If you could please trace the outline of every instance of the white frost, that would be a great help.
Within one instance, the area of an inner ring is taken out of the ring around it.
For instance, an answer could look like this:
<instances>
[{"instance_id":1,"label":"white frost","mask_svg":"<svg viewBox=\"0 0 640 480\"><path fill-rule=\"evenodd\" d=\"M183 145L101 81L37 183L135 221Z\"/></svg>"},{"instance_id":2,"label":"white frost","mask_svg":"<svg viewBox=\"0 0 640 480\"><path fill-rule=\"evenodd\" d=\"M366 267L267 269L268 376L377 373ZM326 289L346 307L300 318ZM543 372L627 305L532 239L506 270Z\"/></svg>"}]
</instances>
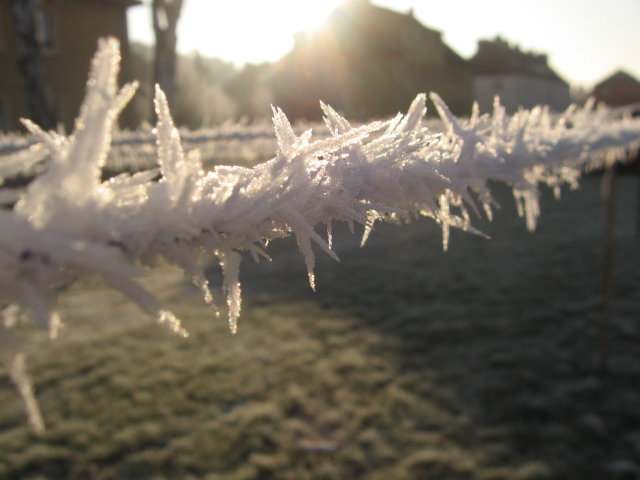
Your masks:
<instances>
[{"instance_id":1,"label":"white frost","mask_svg":"<svg viewBox=\"0 0 640 480\"><path fill-rule=\"evenodd\" d=\"M511 185L520 215L526 218L527 228L534 229L540 212L538 185L545 184L557 191L565 184L575 188L582 171L624 157L626 149L639 147L640 121L589 104L555 115L543 106L509 116L497 99L492 115L479 115L476 109L470 119L457 119L437 94L429 95L442 121L443 133L433 133L424 125L427 95L418 95L404 116L354 127L329 106L322 104L328 135L314 140L311 129L297 134L281 109L273 108L273 121L277 143L275 158L251 168L220 166L205 171L197 151L186 154L180 132L175 128L162 90L156 89L155 168L135 174L124 173L103 182L101 174L114 140L115 119L135 90L135 84L118 89L116 82L120 58L117 40L102 40L92 65L86 97L73 132L69 136L43 131L28 120L24 123L38 142L27 150L0 158L0 182L24 170L37 173L33 181L23 190L0 189L0 199L17 202L13 208L0 211L0 294L5 305L18 305L40 325L54 333L60 323L55 310L59 287L86 275L99 275L112 287L121 291L157 321L179 335L187 335L179 320L135 280L140 267L153 267L160 258L179 266L200 289L206 303L213 305L213 297L202 266L206 259L217 255L223 271L223 289L227 297L229 328L235 333L241 306L240 267L242 252L249 251L254 258L269 257L265 249L271 239L294 235L305 260L311 287L315 288L314 245L337 260L331 241L331 222L340 221L364 225L363 245L377 221L403 223L424 215L441 224L445 250L451 226L480 235L471 223L471 214L484 214L490 219L494 205L488 181L500 181ZM18 347L5 320L0 325L0 345L11 376L25 399L33 429L40 432L42 425ZM315 230L321 225L327 228L327 240ZM122 142L136 143L131 133ZM151 133L139 132L142 139Z\"/></svg>"}]
</instances>

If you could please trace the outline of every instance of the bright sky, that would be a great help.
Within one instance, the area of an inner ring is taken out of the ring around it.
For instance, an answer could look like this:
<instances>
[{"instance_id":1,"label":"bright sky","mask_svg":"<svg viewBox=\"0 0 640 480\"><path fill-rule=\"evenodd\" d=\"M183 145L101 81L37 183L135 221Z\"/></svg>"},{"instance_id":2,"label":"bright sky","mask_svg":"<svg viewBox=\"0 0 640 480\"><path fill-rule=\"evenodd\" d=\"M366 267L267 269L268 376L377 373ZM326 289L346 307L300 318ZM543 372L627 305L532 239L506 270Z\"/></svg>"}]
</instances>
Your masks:
<instances>
[{"instance_id":1,"label":"bright sky","mask_svg":"<svg viewBox=\"0 0 640 480\"><path fill-rule=\"evenodd\" d=\"M445 2L432 0L371 0L375 4L404 12L412 8L416 17L426 26L443 32L445 42L466 59L475 53L478 38L493 38L498 34L524 49L548 54L551 66L570 83L590 87L621 67L640 80L640 0L449 0ZM198 49L205 56L218 57L241 65L248 62L257 63L277 60L293 47L293 33L318 26L340 0L185 0L178 30L178 50L187 53ZM131 39L151 43L153 37L148 7L140 6L129 10L129 30Z\"/></svg>"}]
</instances>

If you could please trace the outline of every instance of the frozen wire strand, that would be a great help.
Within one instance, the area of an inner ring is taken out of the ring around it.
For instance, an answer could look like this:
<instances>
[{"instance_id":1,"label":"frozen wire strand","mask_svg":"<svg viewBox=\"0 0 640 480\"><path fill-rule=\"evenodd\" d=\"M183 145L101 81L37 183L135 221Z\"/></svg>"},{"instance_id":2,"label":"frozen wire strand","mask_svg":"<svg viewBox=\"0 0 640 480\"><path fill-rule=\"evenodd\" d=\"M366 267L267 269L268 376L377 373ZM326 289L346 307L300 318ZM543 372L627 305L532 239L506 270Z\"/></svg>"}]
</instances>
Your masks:
<instances>
[{"instance_id":1,"label":"frozen wire strand","mask_svg":"<svg viewBox=\"0 0 640 480\"><path fill-rule=\"evenodd\" d=\"M545 110L522 111L510 118L497 102L492 118L475 113L469 121L458 120L436 94L430 94L446 128L446 134L432 137L421 125L426 109L424 94L415 99L406 116L398 116L390 122L353 128L329 106L322 105L331 137L313 142L309 132L297 135L280 109L273 110L279 154L275 160L250 170L221 168L205 174L196 159L191 166L183 154L180 136L171 119L162 91L157 91L156 104L160 119L156 132L158 156L163 179L160 183L131 182L125 175L110 183L108 192L95 180L110 148L114 120L136 87L126 87L119 93L114 83L119 57L115 41L104 42L94 61L92 81L76 132L69 138L43 132L29 122L25 124L52 152L54 174L47 172L36 179L36 186L7 196L21 198L16 213L26 218L45 217L35 226L77 236L82 240L117 243L136 260L163 256L175 259L196 278L202 278L185 251L203 244L218 251L233 249L254 251L254 243L294 232L305 257L313 287L313 242L335 258L330 246L313 231L316 223L330 224L332 220L357 221L365 225L364 243L376 220L410 219L403 212L432 216L443 228L443 245L446 249L450 225L479 234L470 224L467 207L477 210L468 190L479 191L484 210L490 214L492 202L484 184L493 178L512 183L520 214L526 217L528 228L533 229L538 215L537 184L543 180L549 183L574 182L580 163L566 166L567 159L584 158L586 152L625 145L637 136L637 124L614 125L614 132L606 131L611 123L591 122L588 109L570 111L554 126ZM75 175L91 193L103 193L102 198L88 199L88 204L74 205L69 191L58 192L62 177L67 184ZM32 206L55 190L59 206L58 212ZM108 215L112 232L96 235L90 220ZM62 219L75 210L90 221L86 227L74 221L74 228L65 228ZM210 203L221 206L219 218L191 218ZM170 221L157 220L166 209L153 207L155 202L187 219L186 225L169 215ZM68 166L77 163L76 157L94 159L82 163L81 173L68 174ZM166 236L184 240L187 248L167 247ZM122 197L127 197L138 209L122 208ZM385 127L386 131L369 141L366 137ZM146 242L140 230L153 226ZM460 209L462 217L452 214L450 205ZM608 113L601 109L594 114L600 120ZM137 197L130 192L130 186L138 189ZM82 234L93 230L92 239ZM573 130L563 127L570 120ZM238 230L238 223L248 231Z\"/></svg>"},{"instance_id":2,"label":"frozen wire strand","mask_svg":"<svg viewBox=\"0 0 640 480\"><path fill-rule=\"evenodd\" d=\"M377 221L407 222L418 216L430 216L441 225L446 250L451 226L480 234L471 224L469 210L490 214L494 203L486 182L494 179L511 184L520 212L532 230L539 214L538 187L541 182L556 187L565 183L574 185L582 170L605 158L609 163L632 147L637 148L640 137L640 121L626 117L613 118L607 109L575 108L556 118L544 107L509 115L497 101L492 115L474 114L469 120L457 119L438 95L430 94L444 125L442 134L434 135L424 125L427 95L418 95L405 116L355 127L330 107L322 105L329 135L314 141L310 131L296 132L282 111L274 108L274 123L277 146L275 158L252 168L218 166L205 172L198 154L184 155L182 137L174 125L163 93L158 88L155 99L158 122L155 131L157 172L118 176L103 182L100 177L113 141L115 119L136 88L132 85L119 90L116 84L119 56L117 40L103 40L93 61L86 98L71 136L42 131L30 121L24 123L51 154L46 170L22 191L14 208L0 214L0 249L2 301L20 305L46 327L55 323L56 285L89 274L99 275L176 334L187 335L180 322L135 280L134 264L153 266L160 257L178 265L199 287L207 304L213 303L200 258L203 254L216 255L222 268L231 331L235 333L241 308L240 271L241 252L250 251L255 257L266 254L262 250L270 240L294 234L304 257L311 286L315 287L313 243L337 260L331 246L331 222L340 221L364 225L363 243ZM0 342L20 352L5 330L0 330ZM327 241L314 230L318 224L328 225Z\"/></svg>"},{"instance_id":3,"label":"frozen wire strand","mask_svg":"<svg viewBox=\"0 0 640 480\"><path fill-rule=\"evenodd\" d=\"M351 221L355 220L365 224L364 242L371 231L375 219L392 219L398 215L384 213L394 210L411 212L417 210L420 214L432 216L443 226L443 247L447 247L449 225L477 233L471 226L466 211L466 205L475 208L475 204L467 191L471 188L481 189L486 180L497 178L504 181L511 181L515 186L514 191L520 214L527 217L527 224L530 229L535 228L535 220L539 214L537 203L536 185L544 177L539 173L533 176L531 171L540 165L541 160L554 160L561 165L563 158L580 157L591 148L601 149L607 146L615 147L620 141L619 137L612 140L605 135L600 135L591 145L580 136L577 141L570 144L561 144L560 138L553 139L555 145L546 138L544 134L549 134L548 112L537 109L522 112L510 118L504 113L504 109L497 103L493 118L479 116L475 114L467 124L455 118L437 95L431 94L432 98L447 130L447 134L443 136L427 136L420 125L425 112L425 95L418 96L411 106L409 112L405 117L399 116L387 125L387 132L376 140L366 143L366 136L379 130L384 124L374 124L356 129L352 129L347 121L343 119L330 107L322 105L327 117L327 126L334 136L327 139L314 142L310 142L310 132L297 136L281 110L274 110L274 119L279 146L278 158L284 170L292 166L286 163L296 161L301 164L314 165L307 157L322 153L329 157L341 151L342 155L332 159L334 164L321 167L317 161L315 167L325 174L329 172L347 156L348 161L343 163L361 163L360 173L367 174L366 168L379 159L383 159L385 171L390 171L396 165L401 178L394 179L399 183L390 190L379 182L368 193L366 184L359 191L363 198L359 199L354 194L345 205L331 205L335 211L333 215L320 211L310 219L304 215L304 205L298 205L297 209L288 208L278 209L277 204L286 202L265 202L276 212L272 215L266 214L258 215L259 219L256 223L264 223L270 216L272 225L275 216L279 221L280 227L275 229L259 230L252 238L267 238L274 233L278 236L289 230L295 232L307 262L310 280L313 286L313 255L310 239L334 257L333 252L323 240L315 234L313 227L320 221L330 224L332 219ZM111 135L113 119L132 94L133 88L125 88L120 94L115 87L113 71L118 59L115 47L107 42L108 48L104 48L96 57L94 64L96 80L88 95L83 112L94 119L95 127L91 128L87 127L87 118L78 123L83 127L72 136L71 140L93 146L94 151L82 152L84 157L97 158L95 165L100 168L109 149L108 139ZM185 182L193 186L209 179L214 189L217 182L215 175L203 177L202 170L197 165L193 171L185 173L191 180L182 177L178 170L186 168L179 166L186 164L180 141L180 137L171 120L162 94L159 90L156 99L156 105L161 118L156 135L158 139L158 154L165 179L175 178L164 183L163 187L180 191L183 196L193 193ZM68 152L59 146L65 147L69 142L59 135L53 135L40 131L33 124L27 123L32 132L40 137L59 157L61 162L66 168L69 158L74 156L74 152ZM411 175L401 176L405 173L398 160L422 162L421 168L430 164L422 159L432 160L435 154L440 162L432 162L428 178L418 181ZM226 207L233 203L242 203L241 194L249 189L237 188L243 179L233 174L238 172L229 170L232 174L226 178L226 185L235 185L227 197L219 200ZM129 252L133 251L140 257L145 257L152 249L161 250L150 255L161 255L177 258L181 255L167 255L166 245L157 238L137 248L124 248ZM309 181L317 183L325 180L312 180L307 171L295 178L302 178L301 184L294 188L299 192L305 190ZM567 180L570 176L565 172L561 175L545 174L547 182ZM103 101L102 95L90 94L101 88L104 91L111 92L111 105ZM376 213L368 206L368 213L360 208L363 201L372 205L379 205L380 212ZM260 174L259 169L253 169L253 177L245 181L247 185L260 184L260 177L256 183L254 178ZM252 250L252 240L232 246L235 248ZM89 136L81 133L88 130L93 138L105 138L102 142L88 142L84 139ZM553 158L553 147L559 145L562 157L559 162ZM449 205L454 205L461 209L462 218L452 215ZM140 184L139 187L147 191L141 198L147 198L154 186ZM481 200L485 211L490 212L489 196ZM535 129L546 128L537 139L532 140ZM353 173L353 169L349 172L340 171L334 177L343 177L339 182L344 183L344 173ZM408 186L414 196L402 201ZM375 194L369 196L373 190L381 190L385 193L377 199ZM482 144L481 131L483 130L489 141ZM571 119L575 125L579 125L581 118L577 116ZM191 233L185 237L190 241L199 240ZM487 129L486 125L491 119L493 129ZM282 196L286 200L296 196L292 194ZM548 162L547 168L554 168L554 162ZM570 180L574 181L575 169L569 169L573 176ZM194 278L200 278L199 272L192 272ZM120 240L117 242L127 247L127 242ZM191 230L198 232L198 225L194 225ZM336 181L330 174L329 183ZM394 180L385 177L383 183ZM209 224L207 231L214 231ZM103 53L111 48L111 54ZM120 184L116 193L123 189ZM363 221L364 215L371 220ZM132 239L129 244L139 243ZM310 196L307 191L307 204ZM496 172L496 160L499 167ZM311 188L311 194L317 194ZM164 197L164 193L155 196ZM400 210L394 204L400 204ZM68 177L66 170L63 177ZM437 180L434 188L433 179ZM438 199L439 205L433 202ZM30 195L22 195L23 199ZM100 77L105 79L100 83ZM295 174L295 169L289 173ZM216 245L220 247L230 245ZM162 124L163 131L159 130ZM505 159L510 161L499 162ZM415 188L410 186L415 183ZM54 228L58 225L50 225Z\"/></svg>"}]
</instances>

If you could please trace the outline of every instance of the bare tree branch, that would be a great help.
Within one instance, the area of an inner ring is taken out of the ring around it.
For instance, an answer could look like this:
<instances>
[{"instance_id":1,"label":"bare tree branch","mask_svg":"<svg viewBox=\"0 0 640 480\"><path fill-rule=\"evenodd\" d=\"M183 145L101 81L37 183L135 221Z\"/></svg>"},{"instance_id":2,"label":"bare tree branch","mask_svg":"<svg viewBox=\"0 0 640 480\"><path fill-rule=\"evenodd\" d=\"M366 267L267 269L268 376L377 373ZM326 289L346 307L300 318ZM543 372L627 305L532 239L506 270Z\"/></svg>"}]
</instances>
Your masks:
<instances>
[{"instance_id":1,"label":"bare tree branch","mask_svg":"<svg viewBox=\"0 0 640 480\"><path fill-rule=\"evenodd\" d=\"M53 129L56 125L56 116L46 93L45 71L41 48L38 36L36 20L40 5L39 0L11 0L11 7L15 32L17 65L21 80L27 113L32 120L46 130Z\"/></svg>"}]
</instances>

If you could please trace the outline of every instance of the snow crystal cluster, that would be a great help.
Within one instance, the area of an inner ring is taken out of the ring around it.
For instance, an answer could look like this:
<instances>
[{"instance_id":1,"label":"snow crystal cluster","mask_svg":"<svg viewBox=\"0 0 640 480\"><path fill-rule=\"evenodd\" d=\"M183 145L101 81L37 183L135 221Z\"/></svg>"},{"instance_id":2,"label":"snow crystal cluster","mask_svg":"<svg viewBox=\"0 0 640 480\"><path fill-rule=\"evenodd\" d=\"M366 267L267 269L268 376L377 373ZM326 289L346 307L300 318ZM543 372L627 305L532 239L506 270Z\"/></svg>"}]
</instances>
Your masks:
<instances>
[{"instance_id":1,"label":"snow crystal cluster","mask_svg":"<svg viewBox=\"0 0 640 480\"><path fill-rule=\"evenodd\" d=\"M321 105L330 135L314 140L310 130L297 135L282 110L275 108L272 115L278 147L274 158L252 168L220 166L204 170L197 150L185 153L178 130L174 126L164 94L158 88L154 100L158 119L155 130L157 167L102 180L102 173L113 139L115 120L136 89L134 84L118 89L119 47L115 39L102 40L91 67L85 100L71 136L44 131L30 121L23 122L37 142L27 149L0 158L0 182L40 164L37 176L23 189L0 188L0 199L13 207L0 210L0 295L5 306L0 324L0 348L6 366L25 401L33 429L44 429L24 368L23 355L10 327L21 310L54 336L61 322L56 312L56 299L61 287L85 275L97 275L132 300L157 321L179 335L187 335L179 320L135 280L142 266L153 267L160 258L179 266L201 291L205 302L215 309L213 296L202 268L204 255L217 257L223 272L229 327L235 334L241 305L239 271L243 252L268 259L267 246L272 239L294 235L307 267L309 283L314 287L314 246L336 259L331 242L332 221L364 225L363 245L376 221L407 222L417 216L429 216L441 225L446 249L451 226L480 234L471 224L469 211L490 217L494 205L488 181L502 181L510 185L528 227L533 230L538 214L538 187L541 182L557 189L564 183L574 187L583 170L624 157L625 149L637 147L640 140L640 122L588 104L556 116L543 107L509 116L496 100L492 115L478 115L477 108L469 119L456 119L436 94L429 95L445 127L436 135L425 127L426 95L418 95L406 115L354 127L328 105Z\"/></svg>"}]
</instances>

